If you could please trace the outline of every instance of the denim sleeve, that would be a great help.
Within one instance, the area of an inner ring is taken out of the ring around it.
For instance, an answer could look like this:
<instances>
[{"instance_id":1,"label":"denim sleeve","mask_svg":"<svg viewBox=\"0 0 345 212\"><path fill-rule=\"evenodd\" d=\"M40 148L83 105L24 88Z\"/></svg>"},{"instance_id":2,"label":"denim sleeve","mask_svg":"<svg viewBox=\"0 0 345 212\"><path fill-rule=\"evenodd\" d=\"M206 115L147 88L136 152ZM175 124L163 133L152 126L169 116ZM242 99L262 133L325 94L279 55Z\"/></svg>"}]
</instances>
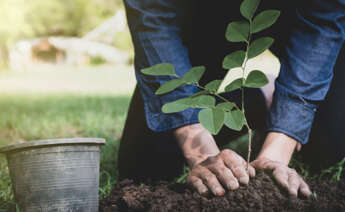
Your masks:
<instances>
[{"instance_id":1,"label":"denim sleeve","mask_svg":"<svg viewBox=\"0 0 345 212\"><path fill-rule=\"evenodd\" d=\"M345 34L345 0L310 0L308 6L295 9L298 21L293 28L291 36L285 48L283 56L281 59L281 68L279 76L276 82L276 88L272 105L268 120L268 131L274 131L281 132L297 140L303 144L307 143L317 107L318 102L324 100L330 85L333 75L333 69L340 50L344 42Z\"/></svg>"},{"instance_id":2,"label":"denim sleeve","mask_svg":"<svg viewBox=\"0 0 345 212\"><path fill-rule=\"evenodd\" d=\"M195 86L189 85L183 86L174 91L164 95L155 96L154 92L165 82L171 79L171 77L163 76L156 77L144 75L139 70L159 63L166 62L174 64L177 75L183 76L191 67L187 50L183 43L181 33L183 21L188 20L186 8L187 1L183 0L124 0L127 14L128 25L130 29L135 50L135 66L136 76L140 92L144 102L144 107L147 124L150 129L157 132L173 129L182 126L198 122L198 109L188 109L181 112L170 114L165 114L161 111L161 107L166 103L185 97L189 96L199 91Z\"/></svg>"}]
</instances>

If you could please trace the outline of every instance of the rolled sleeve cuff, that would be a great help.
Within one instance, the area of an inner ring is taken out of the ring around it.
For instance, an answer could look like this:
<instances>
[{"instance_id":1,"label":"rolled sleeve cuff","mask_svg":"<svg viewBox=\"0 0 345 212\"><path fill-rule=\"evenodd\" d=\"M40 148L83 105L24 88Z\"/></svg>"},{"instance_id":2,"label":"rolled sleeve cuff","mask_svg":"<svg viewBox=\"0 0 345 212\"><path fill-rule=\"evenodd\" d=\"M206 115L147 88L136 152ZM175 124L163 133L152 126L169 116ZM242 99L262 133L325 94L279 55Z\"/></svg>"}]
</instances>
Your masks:
<instances>
[{"instance_id":1,"label":"rolled sleeve cuff","mask_svg":"<svg viewBox=\"0 0 345 212\"><path fill-rule=\"evenodd\" d=\"M194 124L199 122L198 117L199 109L190 108L180 112L167 114L162 112L163 111L152 110L153 103L157 100L153 100L145 102L144 101L144 106L146 119L148 126L150 129L156 132L159 132L171 130L187 125ZM157 108L159 107L154 107Z\"/></svg>"},{"instance_id":2,"label":"rolled sleeve cuff","mask_svg":"<svg viewBox=\"0 0 345 212\"><path fill-rule=\"evenodd\" d=\"M290 92L283 87L276 83L276 89L274 95L272 106L267 121L267 131L271 131L280 132L285 134L295 139L305 145L308 141L317 106L314 104L307 102L304 98L294 94Z\"/></svg>"}]
</instances>

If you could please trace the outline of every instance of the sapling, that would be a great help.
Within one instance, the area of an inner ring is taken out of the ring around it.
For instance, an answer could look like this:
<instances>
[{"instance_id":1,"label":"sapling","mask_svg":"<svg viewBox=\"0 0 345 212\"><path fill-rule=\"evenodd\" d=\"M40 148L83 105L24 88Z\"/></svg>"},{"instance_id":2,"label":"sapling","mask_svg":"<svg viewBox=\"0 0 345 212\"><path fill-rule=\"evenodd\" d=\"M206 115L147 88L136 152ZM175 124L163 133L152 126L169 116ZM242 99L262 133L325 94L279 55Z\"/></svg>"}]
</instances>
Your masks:
<instances>
[{"instance_id":1,"label":"sapling","mask_svg":"<svg viewBox=\"0 0 345 212\"><path fill-rule=\"evenodd\" d=\"M234 68L240 68L242 74L241 78L235 80L225 86L225 92L229 92L241 89L241 105L232 102L222 96L219 88L223 80L215 80L211 81L204 86L198 83L205 71L205 66L192 67L184 76L178 76L175 72L174 65L167 63L162 63L140 70L143 74L155 76L170 76L172 79L161 85L155 93L157 95L162 95L170 92L183 85L196 85L201 91L189 97L179 99L161 106L164 113L173 113L182 111L188 108L199 108L201 109L198 115L199 122L213 135L218 134L223 125L233 130L240 131L244 126L249 132L247 161L249 165L251 154L251 147L253 132L248 123L246 115L244 100L245 97L244 88L261 88L269 82L264 72L257 70L252 70L247 73L247 64L248 60L257 56L269 48L273 44L274 39L270 37L263 37L252 40L252 35L268 28L275 23L281 12L277 10L265 10L254 16L261 0L243 0L240 6L240 12L245 19L244 20L232 22L228 24L225 35L228 42L241 42L244 46L244 50L238 50L227 55L224 59L222 64L223 68L229 71ZM216 97L220 100L217 104Z\"/></svg>"}]
</instances>

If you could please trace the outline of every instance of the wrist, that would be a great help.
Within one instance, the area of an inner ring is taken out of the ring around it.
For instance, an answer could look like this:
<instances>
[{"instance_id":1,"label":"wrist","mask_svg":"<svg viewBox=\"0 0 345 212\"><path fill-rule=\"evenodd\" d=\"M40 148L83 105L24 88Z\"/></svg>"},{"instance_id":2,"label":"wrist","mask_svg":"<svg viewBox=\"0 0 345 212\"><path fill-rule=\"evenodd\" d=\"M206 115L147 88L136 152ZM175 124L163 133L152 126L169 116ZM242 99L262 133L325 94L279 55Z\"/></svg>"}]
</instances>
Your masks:
<instances>
[{"instance_id":1,"label":"wrist","mask_svg":"<svg viewBox=\"0 0 345 212\"><path fill-rule=\"evenodd\" d=\"M212 135L200 124L194 124L185 126L179 128L174 131L174 134L187 162L190 167L200 163L208 158L208 157L216 155L220 152L218 147Z\"/></svg>"},{"instance_id":2,"label":"wrist","mask_svg":"<svg viewBox=\"0 0 345 212\"><path fill-rule=\"evenodd\" d=\"M270 132L267 136L260 152L257 158L257 159L261 159L265 158L271 160L280 162L286 164L284 165L288 165L290 161L295 149L300 145L299 142L292 138L282 133L276 132Z\"/></svg>"}]
</instances>

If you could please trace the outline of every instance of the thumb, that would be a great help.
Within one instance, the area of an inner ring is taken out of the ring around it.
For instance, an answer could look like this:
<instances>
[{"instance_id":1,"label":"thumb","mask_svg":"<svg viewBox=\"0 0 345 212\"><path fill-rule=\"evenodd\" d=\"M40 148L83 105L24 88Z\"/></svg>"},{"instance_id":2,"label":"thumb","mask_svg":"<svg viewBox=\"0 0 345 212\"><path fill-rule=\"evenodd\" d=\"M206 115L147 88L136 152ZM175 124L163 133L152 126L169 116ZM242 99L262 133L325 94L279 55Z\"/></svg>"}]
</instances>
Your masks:
<instances>
[{"instance_id":1,"label":"thumb","mask_svg":"<svg viewBox=\"0 0 345 212\"><path fill-rule=\"evenodd\" d=\"M269 162L269 160L264 158L262 159L257 159L251 162L250 165L256 169L265 169L266 167L267 162Z\"/></svg>"}]
</instances>

